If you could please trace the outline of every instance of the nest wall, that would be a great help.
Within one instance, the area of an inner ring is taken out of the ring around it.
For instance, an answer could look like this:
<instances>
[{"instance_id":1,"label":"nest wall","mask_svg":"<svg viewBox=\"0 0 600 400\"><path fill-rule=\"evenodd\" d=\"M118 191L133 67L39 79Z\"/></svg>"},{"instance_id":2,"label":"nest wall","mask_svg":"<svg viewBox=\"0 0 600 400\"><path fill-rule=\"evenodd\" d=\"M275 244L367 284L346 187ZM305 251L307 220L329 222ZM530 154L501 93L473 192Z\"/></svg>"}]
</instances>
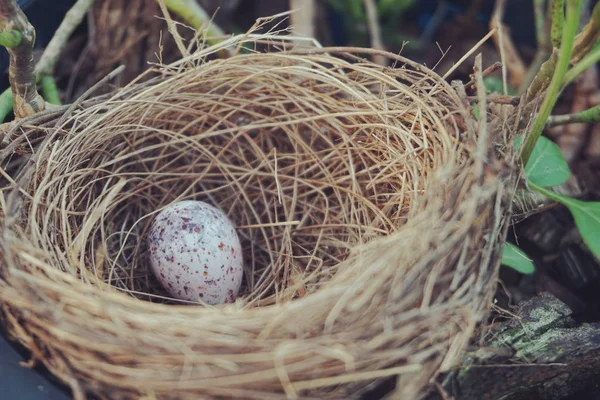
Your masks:
<instances>
[{"instance_id":1,"label":"nest wall","mask_svg":"<svg viewBox=\"0 0 600 400\"><path fill-rule=\"evenodd\" d=\"M0 272L0 301L4 323L11 334L32 351L32 357L69 385L79 400L89 393L105 399L292 398L353 398L388 376L397 376L397 398L418 398L431 378L454 363L485 314L494 289L513 172L499 161L489 141L496 134L491 123L476 123L467 104L443 79L424 67L394 55L395 68L382 68L339 49L240 54L227 59L205 61L210 49L156 71L160 77L129 86L104 99L69 108L66 114L19 124L11 153L3 149L3 166L15 162L16 148L30 141L35 146L2 190L2 238ZM244 250L245 272L242 294L234 304L213 307L188 304L169 298L149 272L145 236L154 215L172 202L187 199L203 200L221 208L237 226Z\"/></svg>"}]
</instances>

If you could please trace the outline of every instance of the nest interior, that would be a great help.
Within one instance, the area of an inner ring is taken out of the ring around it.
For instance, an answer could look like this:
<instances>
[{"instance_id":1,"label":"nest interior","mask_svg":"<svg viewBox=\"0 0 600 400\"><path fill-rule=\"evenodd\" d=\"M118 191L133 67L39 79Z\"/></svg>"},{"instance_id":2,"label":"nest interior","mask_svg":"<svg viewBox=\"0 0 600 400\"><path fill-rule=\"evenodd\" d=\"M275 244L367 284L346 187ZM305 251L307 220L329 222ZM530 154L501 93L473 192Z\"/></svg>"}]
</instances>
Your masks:
<instances>
[{"instance_id":1,"label":"nest interior","mask_svg":"<svg viewBox=\"0 0 600 400\"><path fill-rule=\"evenodd\" d=\"M382 68L343 51L314 49L309 52L250 53L205 63L213 48L158 70L161 77L123 89L107 99L41 125L21 125L19 140L45 132L46 138L33 153L16 184L3 190L2 263L0 267L0 298L7 327L47 368L72 387L77 399L90 392L102 398L199 398L205 397L276 398L354 396L381 378L398 375L398 392L413 399L439 369L449 366L463 350L493 291L498 260L497 242L503 238L507 180L503 166L495 169L488 164L494 156L471 117L470 111L454 90L434 72L396 56L396 68ZM164 293L148 269L145 235L153 216L163 207L183 199L203 200L221 208L238 227L245 258L244 292L235 304L213 307L179 305Z\"/></svg>"}]
</instances>

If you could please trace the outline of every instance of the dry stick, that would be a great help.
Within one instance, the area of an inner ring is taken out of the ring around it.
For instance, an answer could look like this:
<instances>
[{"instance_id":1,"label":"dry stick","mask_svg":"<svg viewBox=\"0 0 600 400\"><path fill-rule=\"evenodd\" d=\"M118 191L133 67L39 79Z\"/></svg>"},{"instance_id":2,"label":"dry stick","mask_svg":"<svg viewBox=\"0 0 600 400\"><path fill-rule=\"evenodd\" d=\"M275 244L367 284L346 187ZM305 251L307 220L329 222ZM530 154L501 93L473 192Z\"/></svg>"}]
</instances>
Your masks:
<instances>
[{"instance_id":1,"label":"dry stick","mask_svg":"<svg viewBox=\"0 0 600 400\"><path fill-rule=\"evenodd\" d=\"M57 87L53 77L54 69L58 59L66 46L67 42L76 28L80 25L95 0L78 0L69 10L49 43L45 49L35 69L38 81L42 84L42 92L46 100L52 104L60 104L60 100Z\"/></svg>"},{"instance_id":2,"label":"dry stick","mask_svg":"<svg viewBox=\"0 0 600 400\"><path fill-rule=\"evenodd\" d=\"M502 63L500 62L495 62L495 63L486 68L482 73L482 76L485 77L496 71L501 69L502 67ZM474 74L470 74L470 81L465 84L465 88L469 88L474 85L475 85L476 81L475 80Z\"/></svg>"},{"instance_id":3,"label":"dry stick","mask_svg":"<svg viewBox=\"0 0 600 400\"><path fill-rule=\"evenodd\" d=\"M222 29L212 21L212 19L200 5L197 0L158 0L161 9L166 16L164 7L171 11L183 19L195 29L198 31L206 31L206 40L211 45L215 45L221 40L218 38L226 36ZM171 21L167 20L170 32L172 28L176 32L176 28L172 20ZM177 42L178 47L181 47L179 42Z\"/></svg>"},{"instance_id":4,"label":"dry stick","mask_svg":"<svg viewBox=\"0 0 600 400\"><path fill-rule=\"evenodd\" d=\"M474 53L491 37L496 33L497 29L494 28L489 32L478 42L466 53L443 75L443 79L448 79L453 72L467 59Z\"/></svg>"},{"instance_id":5,"label":"dry stick","mask_svg":"<svg viewBox=\"0 0 600 400\"><path fill-rule=\"evenodd\" d=\"M510 71L511 85L514 87L519 87L524 80L526 75L526 68L513 43L507 30L502 23L506 4L506 0L497 0L494 12L490 22L490 29L497 29L497 35L494 35L493 39L499 52L501 55L502 60L505 60L505 65ZM504 94L506 94L507 86L505 73L503 73Z\"/></svg>"},{"instance_id":6,"label":"dry stick","mask_svg":"<svg viewBox=\"0 0 600 400\"><path fill-rule=\"evenodd\" d=\"M45 105L44 101L37 91L32 52L35 39L35 31L25 15L16 4L14 0L0 0L0 30L5 32L16 30L21 32L22 38L21 42L18 47L11 48L7 48L10 56L9 79L13 96L13 105L15 112L16 118L23 118L45 109Z\"/></svg>"},{"instance_id":7,"label":"dry stick","mask_svg":"<svg viewBox=\"0 0 600 400\"><path fill-rule=\"evenodd\" d=\"M371 39L371 47L378 50L385 50L381 38L381 31L380 26L378 20L377 9L375 4L373 0L363 0L365 8L368 21L368 25ZM383 56L375 55L372 60L377 64L385 66L386 64L386 60Z\"/></svg>"},{"instance_id":8,"label":"dry stick","mask_svg":"<svg viewBox=\"0 0 600 400\"><path fill-rule=\"evenodd\" d=\"M167 0L158 0L158 3L167 23L168 30L173 37L181 55L181 56L185 58L190 56L190 54L177 30L177 27L169 12L169 8L166 4ZM186 7L183 7L182 10L178 10L181 12Z\"/></svg>"},{"instance_id":9,"label":"dry stick","mask_svg":"<svg viewBox=\"0 0 600 400\"><path fill-rule=\"evenodd\" d=\"M42 76L47 75L52 75L58 59L65 47L68 40L74 31L81 23L85 17L94 0L78 0L69 10L66 14L58 29L45 49L35 69L36 73Z\"/></svg>"},{"instance_id":10,"label":"dry stick","mask_svg":"<svg viewBox=\"0 0 600 400\"><path fill-rule=\"evenodd\" d=\"M520 97L516 96L504 95L491 95L486 97L489 102L499 104L503 104L515 106L518 106L520 102ZM476 102L480 101L479 96L468 96L467 99L470 102ZM483 78L483 73L481 73L481 74Z\"/></svg>"},{"instance_id":11,"label":"dry stick","mask_svg":"<svg viewBox=\"0 0 600 400\"><path fill-rule=\"evenodd\" d=\"M316 33L314 23L315 7L315 0L290 0L289 3L290 10L294 11L290 14L292 29L293 29L292 34L295 36L301 36L309 38L314 38ZM296 41L296 44L300 45L306 41Z\"/></svg>"}]
</instances>

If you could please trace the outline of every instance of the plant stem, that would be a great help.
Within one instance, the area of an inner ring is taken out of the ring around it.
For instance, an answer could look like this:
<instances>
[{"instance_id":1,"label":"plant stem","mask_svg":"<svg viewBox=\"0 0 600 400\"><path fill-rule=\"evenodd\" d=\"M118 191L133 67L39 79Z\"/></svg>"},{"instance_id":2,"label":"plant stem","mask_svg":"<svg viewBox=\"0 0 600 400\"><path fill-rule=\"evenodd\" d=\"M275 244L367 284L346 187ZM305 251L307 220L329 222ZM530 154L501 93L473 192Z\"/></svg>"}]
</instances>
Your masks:
<instances>
[{"instance_id":1,"label":"plant stem","mask_svg":"<svg viewBox=\"0 0 600 400\"><path fill-rule=\"evenodd\" d=\"M548 118L556 102L561 89L565 74L569 66L574 39L577 32L581 7L581 0L572 0L567 3L567 10L566 21L563 32L560 50L556 64L556 67L546 94L542 103L538 114L525 141L521 155L521 160L523 165L527 165L528 160L539 137L542 133Z\"/></svg>"},{"instance_id":2,"label":"plant stem","mask_svg":"<svg viewBox=\"0 0 600 400\"><path fill-rule=\"evenodd\" d=\"M62 105L60 98L58 89L56 83L55 79L51 76L43 76L40 81L41 90L44 98L48 103L58 105Z\"/></svg>"},{"instance_id":3,"label":"plant stem","mask_svg":"<svg viewBox=\"0 0 600 400\"><path fill-rule=\"evenodd\" d=\"M533 190L545 196L550 199L558 202L562 204L564 201L565 197L558 194L550 190L530 182L528 182L528 187Z\"/></svg>"},{"instance_id":4,"label":"plant stem","mask_svg":"<svg viewBox=\"0 0 600 400\"><path fill-rule=\"evenodd\" d=\"M546 127L551 127L559 125L575 123L584 123L591 124L595 123L600 122L600 105L591 108L577 113L562 115L550 116L547 122Z\"/></svg>"},{"instance_id":5,"label":"plant stem","mask_svg":"<svg viewBox=\"0 0 600 400\"><path fill-rule=\"evenodd\" d=\"M564 78L563 87L567 85L573 81L578 76L590 67L600 61L600 46L598 46L595 48L585 56L578 62L566 73Z\"/></svg>"},{"instance_id":6,"label":"plant stem","mask_svg":"<svg viewBox=\"0 0 600 400\"><path fill-rule=\"evenodd\" d=\"M42 55L39 61L35 67L35 74L33 80L33 89L40 82L42 86L41 89L49 103L56 104L60 104L60 100L55 82L52 76L55 65L68 40L76 28L80 25L94 1L95 0L78 0L69 10ZM0 94L0 123L4 121L12 109L13 96L10 88ZM7 2L7 0L0 0L0 2ZM34 93L39 96L35 89Z\"/></svg>"},{"instance_id":7,"label":"plant stem","mask_svg":"<svg viewBox=\"0 0 600 400\"><path fill-rule=\"evenodd\" d=\"M13 108L13 95L10 88L0 94L0 123L4 122L7 116L12 112Z\"/></svg>"},{"instance_id":8,"label":"plant stem","mask_svg":"<svg viewBox=\"0 0 600 400\"><path fill-rule=\"evenodd\" d=\"M377 7L374 0L363 0L367 18L370 37L371 45L372 48L380 50L385 50L385 46L384 48L381 37L381 28L379 24L378 16L377 11ZM387 61L386 58L380 55L373 55L373 61L377 64L385 66Z\"/></svg>"},{"instance_id":9,"label":"plant stem","mask_svg":"<svg viewBox=\"0 0 600 400\"><path fill-rule=\"evenodd\" d=\"M589 53L600 36L600 3L596 3L589 20L579 34L575 38L573 46L573 54L571 59L571 63L577 63Z\"/></svg>"},{"instance_id":10,"label":"plant stem","mask_svg":"<svg viewBox=\"0 0 600 400\"><path fill-rule=\"evenodd\" d=\"M200 6L196 0L165 0L166 7L175 14L182 18L195 29L198 30L205 29L207 33L207 40L209 44L213 45L217 43L218 39L210 39L213 37L224 36L225 34L211 19L204 9Z\"/></svg>"},{"instance_id":11,"label":"plant stem","mask_svg":"<svg viewBox=\"0 0 600 400\"><path fill-rule=\"evenodd\" d=\"M35 31L25 15L16 4L14 0L0 0L0 31L6 32L16 30L20 32L22 36L21 42L17 47L11 48L7 48L10 56L9 79L13 96L13 106L16 118L23 118L41 111L45 109L45 103L41 96L37 92L32 50L35 40Z\"/></svg>"},{"instance_id":12,"label":"plant stem","mask_svg":"<svg viewBox=\"0 0 600 400\"><path fill-rule=\"evenodd\" d=\"M564 0L553 0L551 5L552 9L551 39L551 42L554 47L559 48L561 43L561 38L563 33L564 27Z\"/></svg>"},{"instance_id":13,"label":"plant stem","mask_svg":"<svg viewBox=\"0 0 600 400\"><path fill-rule=\"evenodd\" d=\"M21 44L22 38L21 32L17 30L12 30L10 31L0 32L0 45L9 48L13 48L18 46Z\"/></svg>"}]
</instances>

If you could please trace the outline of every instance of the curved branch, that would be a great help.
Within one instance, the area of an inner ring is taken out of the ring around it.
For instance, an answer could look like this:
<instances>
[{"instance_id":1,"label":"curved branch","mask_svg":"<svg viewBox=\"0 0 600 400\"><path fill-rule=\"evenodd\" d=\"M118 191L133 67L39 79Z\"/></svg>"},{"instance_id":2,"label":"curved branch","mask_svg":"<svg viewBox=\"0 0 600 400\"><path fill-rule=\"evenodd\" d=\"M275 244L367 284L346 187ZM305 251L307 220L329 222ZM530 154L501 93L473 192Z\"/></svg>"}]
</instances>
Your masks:
<instances>
[{"instance_id":1,"label":"curved branch","mask_svg":"<svg viewBox=\"0 0 600 400\"><path fill-rule=\"evenodd\" d=\"M11 48L7 48L10 56L9 79L13 96L13 105L16 118L23 118L34 114L45 109L45 103L41 96L38 94L36 86L35 66L32 52L35 41L35 31L33 27L29 22L24 14L17 5L14 0L0 0L0 32L19 31L21 34L21 40L19 45Z\"/></svg>"}]
</instances>

